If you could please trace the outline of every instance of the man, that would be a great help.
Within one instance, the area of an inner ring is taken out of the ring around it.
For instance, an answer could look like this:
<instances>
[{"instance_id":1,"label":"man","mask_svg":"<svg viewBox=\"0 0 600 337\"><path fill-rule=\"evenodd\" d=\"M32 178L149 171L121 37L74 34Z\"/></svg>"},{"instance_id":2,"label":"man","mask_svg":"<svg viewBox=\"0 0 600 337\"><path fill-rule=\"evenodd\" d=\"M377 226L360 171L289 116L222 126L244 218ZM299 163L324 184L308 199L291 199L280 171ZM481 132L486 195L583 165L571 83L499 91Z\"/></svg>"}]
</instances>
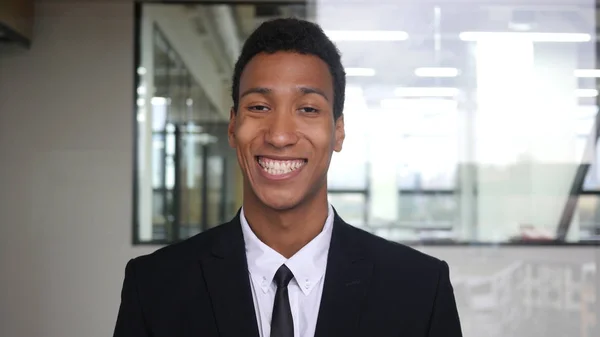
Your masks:
<instances>
[{"instance_id":1,"label":"man","mask_svg":"<svg viewBox=\"0 0 600 337\"><path fill-rule=\"evenodd\" d=\"M150 255L132 260L127 264L121 304L114 337L198 337L203 336L240 337L296 337L405 336L454 337L462 335L447 264L402 245L389 242L348 225L336 213L327 200L327 173L333 151L340 151L345 137L343 110L345 85L345 75L337 49L316 24L294 19L280 19L263 23L246 41L234 71L232 91L233 103L229 127L229 143L235 149L244 179L243 207L232 221Z\"/></svg>"}]
</instances>

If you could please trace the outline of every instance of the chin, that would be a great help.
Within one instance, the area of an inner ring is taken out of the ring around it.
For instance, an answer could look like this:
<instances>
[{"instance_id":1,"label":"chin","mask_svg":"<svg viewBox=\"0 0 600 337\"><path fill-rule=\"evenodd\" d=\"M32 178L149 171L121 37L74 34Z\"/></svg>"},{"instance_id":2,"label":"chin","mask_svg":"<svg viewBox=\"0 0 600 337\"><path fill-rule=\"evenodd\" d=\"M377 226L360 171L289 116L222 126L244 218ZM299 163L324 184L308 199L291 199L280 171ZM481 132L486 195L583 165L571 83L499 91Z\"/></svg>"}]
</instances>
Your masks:
<instances>
[{"instance_id":1,"label":"chin","mask_svg":"<svg viewBox=\"0 0 600 337\"><path fill-rule=\"evenodd\" d=\"M292 209L298 206L301 202L303 198L298 195L291 195L288 193L270 193L266 191L262 193L257 193L259 200L266 206L272 209L280 211L284 211Z\"/></svg>"},{"instance_id":2,"label":"chin","mask_svg":"<svg viewBox=\"0 0 600 337\"><path fill-rule=\"evenodd\" d=\"M285 211L290 210L294 208L299 205L299 202L295 202L294 200L286 200L266 198L261 198L262 203L268 207L275 210L280 211Z\"/></svg>"}]
</instances>

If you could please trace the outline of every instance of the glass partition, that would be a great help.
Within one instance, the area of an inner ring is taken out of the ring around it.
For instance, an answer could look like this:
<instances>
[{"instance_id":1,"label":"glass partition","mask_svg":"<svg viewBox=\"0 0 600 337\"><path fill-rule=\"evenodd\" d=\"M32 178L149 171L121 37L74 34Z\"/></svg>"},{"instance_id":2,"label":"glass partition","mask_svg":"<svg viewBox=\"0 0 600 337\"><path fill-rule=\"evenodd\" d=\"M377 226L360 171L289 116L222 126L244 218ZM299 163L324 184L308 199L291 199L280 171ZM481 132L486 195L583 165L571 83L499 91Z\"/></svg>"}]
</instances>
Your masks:
<instances>
[{"instance_id":1,"label":"glass partition","mask_svg":"<svg viewBox=\"0 0 600 337\"><path fill-rule=\"evenodd\" d=\"M226 131L230 106L229 90L233 66L245 39L263 21L279 17L299 17L319 23L341 51L347 75L345 117L347 138L342 152L334 155L328 178L330 202L349 223L390 239L410 243L579 244L600 242L597 131L597 97L596 10L594 1L555 1L551 4L468 1L453 4L445 1L351 2L320 0L305 3L183 4L139 3L137 51L137 125L135 207L135 242L170 242L181 240L232 218L241 205L241 177L234 152L227 145Z\"/></svg>"}]
</instances>

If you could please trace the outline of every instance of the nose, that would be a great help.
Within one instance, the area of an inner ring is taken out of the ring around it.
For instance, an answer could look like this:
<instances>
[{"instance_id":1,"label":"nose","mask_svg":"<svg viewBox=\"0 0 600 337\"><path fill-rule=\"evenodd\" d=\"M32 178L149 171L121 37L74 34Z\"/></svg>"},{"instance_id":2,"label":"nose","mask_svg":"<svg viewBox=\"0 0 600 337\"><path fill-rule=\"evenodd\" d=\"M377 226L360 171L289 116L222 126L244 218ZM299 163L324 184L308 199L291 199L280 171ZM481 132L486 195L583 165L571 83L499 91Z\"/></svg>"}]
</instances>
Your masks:
<instances>
[{"instance_id":1,"label":"nose","mask_svg":"<svg viewBox=\"0 0 600 337\"><path fill-rule=\"evenodd\" d=\"M298 142L297 125L293 114L282 112L278 112L270 115L268 129L265 135L265 141L276 148L283 148L294 144Z\"/></svg>"}]
</instances>

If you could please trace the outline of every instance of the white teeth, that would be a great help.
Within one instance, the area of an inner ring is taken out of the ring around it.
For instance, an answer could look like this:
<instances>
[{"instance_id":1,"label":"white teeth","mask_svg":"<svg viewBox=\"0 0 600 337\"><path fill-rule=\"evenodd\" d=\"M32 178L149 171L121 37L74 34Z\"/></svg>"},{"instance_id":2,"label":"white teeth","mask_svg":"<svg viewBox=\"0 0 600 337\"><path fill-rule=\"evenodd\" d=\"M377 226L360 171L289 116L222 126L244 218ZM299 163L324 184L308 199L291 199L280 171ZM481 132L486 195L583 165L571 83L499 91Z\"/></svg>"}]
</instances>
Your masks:
<instances>
[{"instance_id":1,"label":"white teeth","mask_svg":"<svg viewBox=\"0 0 600 337\"><path fill-rule=\"evenodd\" d=\"M298 169L305 163L303 160L286 160L284 161L260 158L260 156L258 161L261 167L268 173L272 175L277 175L286 174Z\"/></svg>"}]
</instances>

